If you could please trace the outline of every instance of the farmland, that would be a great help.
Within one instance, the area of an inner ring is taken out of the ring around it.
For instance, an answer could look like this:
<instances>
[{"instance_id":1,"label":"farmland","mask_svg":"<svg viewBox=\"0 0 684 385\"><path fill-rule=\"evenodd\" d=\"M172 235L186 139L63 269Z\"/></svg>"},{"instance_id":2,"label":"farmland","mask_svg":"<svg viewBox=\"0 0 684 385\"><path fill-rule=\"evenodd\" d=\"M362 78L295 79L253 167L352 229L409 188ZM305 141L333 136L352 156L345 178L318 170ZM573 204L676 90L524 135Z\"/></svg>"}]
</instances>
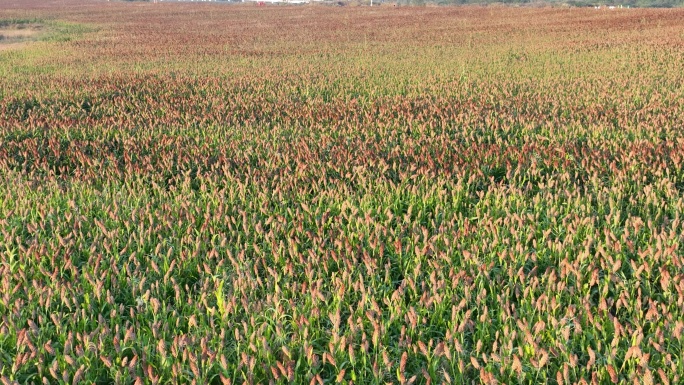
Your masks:
<instances>
[{"instance_id":1,"label":"farmland","mask_svg":"<svg viewBox=\"0 0 684 385\"><path fill-rule=\"evenodd\" d=\"M1 30L15 30L26 24L39 33L19 46L0 50L0 376L3 383L353 383L357 384L506 383L682 383L684 374L684 52L684 10L618 10L482 7L408 7L244 6L32 0L0 3Z\"/></svg>"}]
</instances>

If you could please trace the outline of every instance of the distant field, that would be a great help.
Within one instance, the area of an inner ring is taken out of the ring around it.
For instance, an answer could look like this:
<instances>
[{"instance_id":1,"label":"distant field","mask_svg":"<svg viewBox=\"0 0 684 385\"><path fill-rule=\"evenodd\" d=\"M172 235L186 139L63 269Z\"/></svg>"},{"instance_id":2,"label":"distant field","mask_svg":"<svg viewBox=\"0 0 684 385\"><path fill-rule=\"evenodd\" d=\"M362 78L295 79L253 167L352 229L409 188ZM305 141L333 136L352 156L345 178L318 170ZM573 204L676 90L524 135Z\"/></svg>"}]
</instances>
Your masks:
<instances>
[{"instance_id":1,"label":"distant field","mask_svg":"<svg viewBox=\"0 0 684 385\"><path fill-rule=\"evenodd\" d=\"M246 6L33 0L0 3L0 25L42 24L41 37L0 53L0 376L3 383L353 383L360 384L503 383L683 383L684 366L684 10L617 10L481 7L444 8L406 7Z\"/></svg>"}]
</instances>

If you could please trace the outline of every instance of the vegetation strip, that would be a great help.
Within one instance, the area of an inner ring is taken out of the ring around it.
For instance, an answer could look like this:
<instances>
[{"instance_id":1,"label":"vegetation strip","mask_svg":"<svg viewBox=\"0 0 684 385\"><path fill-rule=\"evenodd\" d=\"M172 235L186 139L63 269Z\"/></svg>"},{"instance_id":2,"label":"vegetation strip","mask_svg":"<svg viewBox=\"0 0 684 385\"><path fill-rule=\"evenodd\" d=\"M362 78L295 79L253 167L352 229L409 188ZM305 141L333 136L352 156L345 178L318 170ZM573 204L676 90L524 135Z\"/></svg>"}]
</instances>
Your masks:
<instances>
[{"instance_id":1,"label":"vegetation strip","mask_svg":"<svg viewBox=\"0 0 684 385\"><path fill-rule=\"evenodd\" d=\"M59 38L14 54L0 53L0 378L5 383L472 383L681 383L683 372L684 293L683 267L684 155L684 10L668 10L518 9L489 7L433 8L371 8L220 6L204 4L139 4L69 0L64 6L29 0L20 11L0 3L0 20L32 17L65 26Z\"/></svg>"}]
</instances>

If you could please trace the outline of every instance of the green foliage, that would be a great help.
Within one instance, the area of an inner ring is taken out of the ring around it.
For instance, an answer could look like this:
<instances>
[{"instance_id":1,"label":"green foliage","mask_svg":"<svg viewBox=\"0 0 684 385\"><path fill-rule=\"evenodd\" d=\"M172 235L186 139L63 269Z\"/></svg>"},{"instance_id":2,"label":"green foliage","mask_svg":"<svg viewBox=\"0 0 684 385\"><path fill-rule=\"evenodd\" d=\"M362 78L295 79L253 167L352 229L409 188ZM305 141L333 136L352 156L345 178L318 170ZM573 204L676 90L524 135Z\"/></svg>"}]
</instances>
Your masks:
<instances>
[{"instance_id":1,"label":"green foliage","mask_svg":"<svg viewBox=\"0 0 684 385\"><path fill-rule=\"evenodd\" d=\"M442 5L461 5L466 4L479 5L487 5L506 4L510 5L559 6L586 7L603 6L619 6L637 8L671 8L684 6L684 1L680 0L584 0L436 0L432 1L418 0L398 0L397 3L404 5L423 5L427 3Z\"/></svg>"}]
</instances>

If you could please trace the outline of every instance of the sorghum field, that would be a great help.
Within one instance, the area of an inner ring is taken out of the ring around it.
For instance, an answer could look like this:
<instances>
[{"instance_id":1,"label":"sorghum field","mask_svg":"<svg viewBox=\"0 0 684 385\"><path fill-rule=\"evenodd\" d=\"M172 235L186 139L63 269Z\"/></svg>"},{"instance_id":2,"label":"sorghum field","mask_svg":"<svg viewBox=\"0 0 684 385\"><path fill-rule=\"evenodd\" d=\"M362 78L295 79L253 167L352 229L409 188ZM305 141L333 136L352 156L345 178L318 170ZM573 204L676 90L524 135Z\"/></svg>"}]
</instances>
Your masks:
<instances>
[{"instance_id":1,"label":"sorghum field","mask_svg":"<svg viewBox=\"0 0 684 385\"><path fill-rule=\"evenodd\" d=\"M684 369L684 11L481 7L382 7L276 6L78 1L7 1L0 3L0 30L32 25L32 40L0 50L0 372L2 383L136 383L467 384L683 383Z\"/></svg>"}]
</instances>

